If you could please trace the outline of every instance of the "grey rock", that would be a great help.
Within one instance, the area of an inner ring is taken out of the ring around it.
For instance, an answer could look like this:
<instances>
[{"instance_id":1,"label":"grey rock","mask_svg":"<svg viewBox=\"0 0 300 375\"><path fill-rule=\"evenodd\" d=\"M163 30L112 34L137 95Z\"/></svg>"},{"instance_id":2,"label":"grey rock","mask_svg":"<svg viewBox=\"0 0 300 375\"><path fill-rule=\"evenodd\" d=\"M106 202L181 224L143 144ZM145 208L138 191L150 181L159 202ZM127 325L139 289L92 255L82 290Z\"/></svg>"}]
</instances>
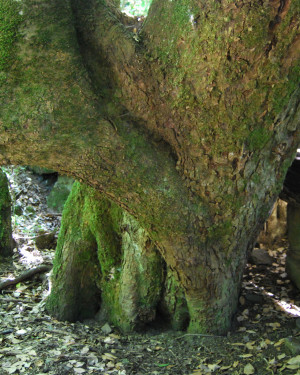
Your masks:
<instances>
[{"instance_id":1,"label":"grey rock","mask_svg":"<svg viewBox=\"0 0 300 375\"><path fill-rule=\"evenodd\" d=\"M110 334L112 331L112 329L108 323L104 324L101 328L101 331L105 334Z\"/></svg>"},{"instance_id":2,"label":"grey rock","mask_svg":"<svg viewBox=\"0 0 300 375\"><path fill-rule=\"evenodd\" d=\"M272 264L274 261L274 259L270 256L266 250L262 249L254 249L250 255L249 260L250 263L258 265L272 265Z\"/></svg>"},{"instance_id":3,"label":"grey rock","mask_svg":"<svg viewBox=\"0 0 300 375\"><path fill-rule=\"evenodd\" d=\"M259 304L264 302L264 297L261 295L253 293L247 293L245 296L246 300L253 303L257 303Z\"/></svg>"}]
</instances>

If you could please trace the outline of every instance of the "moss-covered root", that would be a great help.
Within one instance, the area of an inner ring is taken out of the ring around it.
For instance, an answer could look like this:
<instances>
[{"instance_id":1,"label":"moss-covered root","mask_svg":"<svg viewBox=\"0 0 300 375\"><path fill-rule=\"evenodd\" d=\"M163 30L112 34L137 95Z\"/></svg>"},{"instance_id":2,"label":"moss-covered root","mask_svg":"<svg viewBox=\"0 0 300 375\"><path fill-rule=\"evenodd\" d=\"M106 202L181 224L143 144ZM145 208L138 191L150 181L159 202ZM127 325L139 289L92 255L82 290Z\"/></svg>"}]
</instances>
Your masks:
<instances>
[{"instance_id":1,"label":"moss-covered root","mask_svg":"<svg viewBox=\"0 0 300 375\"><path fill-rule=\"evenodd\" d=\"M300 207L296 206L289 202L287 212L288 235L289 245L289 249L287 253L286 264L286 270L288 275L292 282L296 285L299 290L300 288Z\"/></svg>"},{"instance_id":2,"label":"moss-covered root","mask_svg":"<svg viewBox=\"0 0 300 375\"><path fill-rule=\"evenodd\" d=\"M231 323L230 319L235 311L239 282L233 278L231 271L206 273L203 277L203 287L196 290L184 290L172 271L166 264L147 234L135 219L91 187L76 182L65 205L59 237L52 279L53 287L47 302L47 309L59 319L74 321L95 316L98 309L97 317L104 322L108 320L123 331L131 331L142 328L154 322L162 316L165 324L170 324L176 330L188 329L193 332L212 332L225 333L229 328Z\"/></svg>"},{"instance_id":3,"label":"moss-covered root","mask_svg":"<svg viewBox=\"0 0 300 375\"><path fill-rule=\"evenodd\" d=\"M52 289L46 305L47 309L52 315L61 320L76 321L94 317L100 305L100 292L97 285L100 273L97 260L97 246L96 241L89 229L87 223L83 221L82 213L85 200L85 196L77 189L73 189L66 203L62 219L62 226L59 235L54 264L52 279Z\"/></svg>"},{"instance_id":4,"label":"moss-covered root","mask_svg":"<svg viewBox=\"0 0 300 375\"><path fill-rule=\"evenodd\" d=\"M140 226L134 218L124 212L122 223L122 249L123 255L122 268L120 278L119 302L126 320L121 323L123 330L129 330L141 328L146 324L153 322L156 318L157 307L160 297L162 288L164 263L160 255L146 233Z\"/></svg>"},{"instance_id":5,"label":"moss-covered root","mask_svg":"<svg viewBox=\"0 0 300 375\"><path fill-rule=\"evenodd\" d=\"M186 330L189 323L190 317L185 296L184 291L182 287L169 267L168 266L166 273L163 292L162 297L160 303L160 310L165 319L170 325L174 330Z\"/></svg>"},{"instance_id":6,"label":"moss-covered root","mask_svg":"<svg viewBox=\"0 0 300 375\"><path fill-rule=\"evenodd\" d=\"M131 331L142 327L156 319L156 309L161 292L164 262L147 235L134 218L129 215L115 204L89 187L81 185L81 189L85 191L86 198L85 215L84 219L88 224L97 241L99 262L101 271L101 309L98 315L98 319L107 319L124 331Z\"/></svg>"},{"instance_id":7,"label":"moss-covered root","mask_svg":"<svg viewBox=\"0 0 300 375\"><path fill-rule=\"evenodd\" d=\"M161 257L145 232L136 221L113 203L88 186L82 185L76 182L67 201L63 212L62 225L58 241L52 279L52 290L47 302L48 311L59 319L73 321L95 316L101 300L101 308L97 316L101 319L106 319L125 331L130 331L154 320L156 316L156 310L161 291L164 264Z\"/></svg>"},{"instance_id":8,"label":"moss-covered root","mask_svg":"<svg viewBox=\"0 0 300 375\"><path fill-rule=\"evenodd\" d=\"M203 333L226 334L230 328L232 323L232 319L236 311L238 300L240 282L235 280L235 277L241 278L243 272L243 268L242 266L238 276L232 277L232 272L222 273L220 269L218 275L214 272L207 274L205 278L206 288L204 287L200 290L186 290L185 294L190 316L190 320L188 328L188 332Z\"/></svg>"},{"instance_id":9,"label":"moss-covered root","mask_svg":"<svg viewBox=\"0 0 300 375\"><path fill-rule=\"evenodd\" d=\"M162 317L164 323L176 330L188 329L194 332L215 332L224 333L230 326L230 319L235 309L239 283L232 279L230 272L207 275L207 279L211 283L200 291L184 290L172 271L166 264L145 230L141 228L138 222L131 216L91 187L76 182L65 205L52 278L53 288L47 303L48 310L58 318L73 321L95 316L98 308L100 307L97 317L104 322L108 320L123 331L131 331L144 328ZM210 296L215 295L213 304Z\"/></svg>"},{"instance_id":10,"label":"moss-covered root","mask_svg":"<svg viewBox=\"0 0 300 375\"><path fill-rule=\"evenodd\" d=\"M13 248L12 230L11 223L11 200L8 185L8 181L5 173L0 169L0 255L5 256L11 256Z\"/></svg>"}]
</instances>

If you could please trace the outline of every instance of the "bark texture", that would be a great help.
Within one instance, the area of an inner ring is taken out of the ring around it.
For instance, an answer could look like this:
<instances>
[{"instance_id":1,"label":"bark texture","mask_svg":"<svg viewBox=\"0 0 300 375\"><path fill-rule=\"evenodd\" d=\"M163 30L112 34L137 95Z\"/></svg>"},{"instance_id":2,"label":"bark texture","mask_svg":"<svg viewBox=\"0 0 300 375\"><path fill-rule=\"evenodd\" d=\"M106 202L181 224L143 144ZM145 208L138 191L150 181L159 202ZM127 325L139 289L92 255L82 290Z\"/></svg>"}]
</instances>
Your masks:
<instances>
[{"instance_id":1,"label":"bark texture","mask_svg":"<svg viewBox=\"0 0 300 375\"><path fill-rule=\"evenodd\" d=\"M5 172L0 169L0 256L12 256L13 252L13 240L12 236L11 215L11 199L8 184L8 180Z\"/></svg>"},{"instance_id":2,"label":"bark texture","mask_svg":"<svg viewBox=\"0 0 300 375\"><path fill-rule=\"evenodd\" d=\"M268 219L265 223L263 229L260 234L257 240L258 243L263 244L269 247L271 247L286 236L287 232L287 203L284 201L278 198L272 209L272 211Z\"/></svg>"},{"instance_id":3,"label":"bark texture","mask_svg":"<svg viewBox=\"0 0 300 375\"><path fill-rule=\"evenodd\" d=\"M22 20L12 1L0 0L14 16L4 20L12 31L8 39L10 63L1 71L0 148L0 163L39 165L50 168L85 182L104 194L132 215L147 232L184 290L190 317L189 330L223 332L228 329L236 306L242 272L247 255L281 188L286 171L292 160L299 141L300 102L299 71L300 40L299 36L300 0L272 1L171 1L153 0L147 19L137 37L126 26L126 18L110 3L103 0L40 1L26 0L22 3Z\"/></svg>"},{"instance_id":4,"label":"bark texture","mask_svg":"<svg viewBox=\"0 0 300 375\"><path fill-rule=\"evenodd\" d=\"M54 315L60 319L73 321L94 318L97 312L97 319L104 322L109 320L124 331L129 331L133 329L140 329L146 325L162 320L175 328L186 328L189 318L183 291L167 266L146 232L140 227L136 220L123 210L92 188L77 182L74 186L65 207L62 220L62 228L59 235L58 243L52 278L53 287L47 302L47 308Z\"/></svg>"}]
</instances>

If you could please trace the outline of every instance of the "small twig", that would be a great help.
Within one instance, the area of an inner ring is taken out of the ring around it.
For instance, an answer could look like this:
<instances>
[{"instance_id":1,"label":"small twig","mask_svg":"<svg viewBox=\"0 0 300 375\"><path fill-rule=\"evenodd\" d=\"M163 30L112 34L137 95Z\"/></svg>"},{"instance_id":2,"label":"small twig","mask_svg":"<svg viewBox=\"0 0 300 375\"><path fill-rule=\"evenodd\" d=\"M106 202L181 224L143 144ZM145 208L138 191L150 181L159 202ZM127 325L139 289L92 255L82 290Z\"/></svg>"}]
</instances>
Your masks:
<instances>
[{"instance_id":1,"label":"small twig","mask_svg":"<svg viewBox=\"0 0 300 375\"><path fill-rule=\"evenodd\" d=\"M224 338L224 336L213 335L207 334L185 334L181 336L174 339L176 340L180 339L186 336L192 336L207 337L213 337Z\"/></svg>"},{"instance_id":2,"label":"small twig","mask_svg":"<svg viewBox=\"0 0 300 375\"><path fill-rule=\"evenodd\" d=\"M35 301L37 300L33 301L32 301L28 299L24 299L10 298L0 298L1 303L2 301L7 302L24 303L34 304L39 302L42 300Z\"/></svg>"},{"instance_id":3,"label":"small twig","mask_svg":"<svg viewBox=\"0 0 300 375\"><path fill-rule=\"evenodd\" d=\"M54 334L52 333L63 335L65 335L69 333L70 332L56 329L50 329L43 327L42 330L43 331L50 333Z\"/></svg>"}]
</instances>

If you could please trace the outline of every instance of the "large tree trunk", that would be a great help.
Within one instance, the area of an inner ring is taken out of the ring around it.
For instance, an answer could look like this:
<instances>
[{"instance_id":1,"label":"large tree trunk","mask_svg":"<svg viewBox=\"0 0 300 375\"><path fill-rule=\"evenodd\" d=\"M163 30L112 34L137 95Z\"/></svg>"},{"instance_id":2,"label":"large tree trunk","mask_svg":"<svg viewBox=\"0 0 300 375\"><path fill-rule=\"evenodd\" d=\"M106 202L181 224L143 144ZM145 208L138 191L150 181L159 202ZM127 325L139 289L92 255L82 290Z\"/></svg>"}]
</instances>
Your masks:
<instances>
[{"instance_id":1,"label":"large tree trunk","mask_svg":"<svg viewBox=\"0 0 300 375\"><path fill-rule=\"evenodd\" d=\"M11 32L3 38L10 42L5 64L1 75L0 108L1 163L41 165L88 183L131 214L146 231L185 292L190 318L190 330L224 332L228 329L236 305L241 277L247 254L278 193L299 141L300 94L299 83L299 0L254 2L240 2L187 0L183 2L154 0L145 23L137 38L123 25L125 17L103 0L71 0L72 13L68 2L25 0L22 4L23 15L21 19L13 1L6 0L12 16L1 20ZM86 245L92 253L92 242ZM20 35L14 32L19 24Z\"/></svg>"}]
</instances>

